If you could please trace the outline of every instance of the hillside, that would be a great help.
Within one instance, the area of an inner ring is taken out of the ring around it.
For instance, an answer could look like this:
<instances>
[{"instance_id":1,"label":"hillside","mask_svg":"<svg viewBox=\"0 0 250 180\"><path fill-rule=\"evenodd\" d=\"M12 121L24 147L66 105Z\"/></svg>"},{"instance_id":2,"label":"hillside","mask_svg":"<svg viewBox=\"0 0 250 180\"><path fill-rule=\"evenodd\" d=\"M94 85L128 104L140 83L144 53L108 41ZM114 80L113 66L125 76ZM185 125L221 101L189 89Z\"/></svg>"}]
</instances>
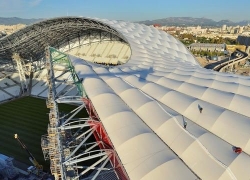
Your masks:
<instances>
[{"instance_id":1,"label":"hillside","mask_svg":"<svg viewBox=\"0 0 250 180\"><path fill-rule=\"evenodd\" d=\"M0 17L0 24L3 25L11 25L22 24L29 25L43 20L45 19L26 19L15 17Z\"/></svg>"},{"instance_id":2,"label":"hillside","mask_svg":"<svg viewBox=\"0 0 250 180\"><path fill-rule=\"evenodd\" d=\"M234 26L238 25L242 26L247 25L250 23L250 20L244 20L237 22L235 22L228 20L215 21L211 19L205 18L182 17L181 17L169 17L167 18L152 20L139 21L138 23L140 23L148 25L158 24L162 25L166 25L171 26L171 25L176 26L195 26L199 25L204 26L221 26L224 24L228 25L229 26ZM0 17L0 25L10 25L23 24L28 25L44 20L46 20L41 18L37 19L26 19L15 17Z\"/></svg>"},{"instance_id":3,"label":"hillside","mask_svg":"<svg viewBox=\"0 0 250 180\"><path fill-rule=\"evenodd\" d=\"M174 26L198 26L196 25L205 26L221 26L224 24L229 25L227 26L232 26L241 25L239 26L247 25L250 21L246 20L237 22L235 22L228 20L215 21L211 19L205 18L201 18L183 17L168 17L168 18L152 20L140 21L139 23L145 24L148 25L159 24L165 26L163 25Z\"/></svg>"}]
</instances>

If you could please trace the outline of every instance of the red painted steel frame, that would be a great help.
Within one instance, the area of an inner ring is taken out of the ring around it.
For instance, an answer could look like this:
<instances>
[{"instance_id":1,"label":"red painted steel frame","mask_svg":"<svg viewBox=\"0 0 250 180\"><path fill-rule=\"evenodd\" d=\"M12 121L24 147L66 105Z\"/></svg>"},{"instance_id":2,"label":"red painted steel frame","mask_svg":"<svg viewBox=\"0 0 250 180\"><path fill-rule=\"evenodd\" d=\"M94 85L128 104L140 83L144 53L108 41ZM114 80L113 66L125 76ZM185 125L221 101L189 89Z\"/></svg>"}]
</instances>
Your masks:
<instances>
[{"instance_id":1,"label":"red painted steel frame","mask_svg":"<svg viewBox=\"0 0 250 180\"><path fill-rule=\"evenodd\" d=\"M97 142L103 142L99 144L100 149L111 150L112 150L111 158L110 159L113 166L120 180L129 180L127 173L126 173L118 156L114 150L114 148L104 127L99 119L98 115L95 110L90 100L86 98L83 98L83 102L85 103L85 106L90 117L89 121L87 122L90 124L91 128L95 127L96 129L95 133L94 131L94 136Z\"/></svg>"}]
</instances>

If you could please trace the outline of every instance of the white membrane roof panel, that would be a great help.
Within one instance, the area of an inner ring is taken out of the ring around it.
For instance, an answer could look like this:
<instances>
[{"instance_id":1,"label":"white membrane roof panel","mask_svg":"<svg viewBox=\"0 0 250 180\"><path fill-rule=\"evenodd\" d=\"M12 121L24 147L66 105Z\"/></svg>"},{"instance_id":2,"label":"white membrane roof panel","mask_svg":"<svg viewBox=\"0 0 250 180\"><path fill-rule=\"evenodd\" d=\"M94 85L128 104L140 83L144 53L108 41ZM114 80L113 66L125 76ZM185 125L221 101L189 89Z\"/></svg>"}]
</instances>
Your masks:
<instances>
[{"instance_id":1,"label":"white membrane roof panel","mask_svg":"<svg viewBox=\"0 0 250 180\"><path fill-rule=\"evenodd\" d=\"M250 175L248 168L250 164L250 114L248 109L250 102L250 78L231 74L220 73L205 69L200 67L196 60L183 44L167 33L145 25L126 22L95 19L109 25L123 35L129 44L132 54L128 62L122 65L110 67L91 63L71 56L72 62L80 78L83 78L83 86L92 102L117 153L130 179L136 180L143 179L160 179L203 179L207 180L216 179L249 179ZM241 154L237 154L232 150L232 146L239 146L243 150ZM186 121L187 127L183 128Z\"/></svg>"}]
</instances>

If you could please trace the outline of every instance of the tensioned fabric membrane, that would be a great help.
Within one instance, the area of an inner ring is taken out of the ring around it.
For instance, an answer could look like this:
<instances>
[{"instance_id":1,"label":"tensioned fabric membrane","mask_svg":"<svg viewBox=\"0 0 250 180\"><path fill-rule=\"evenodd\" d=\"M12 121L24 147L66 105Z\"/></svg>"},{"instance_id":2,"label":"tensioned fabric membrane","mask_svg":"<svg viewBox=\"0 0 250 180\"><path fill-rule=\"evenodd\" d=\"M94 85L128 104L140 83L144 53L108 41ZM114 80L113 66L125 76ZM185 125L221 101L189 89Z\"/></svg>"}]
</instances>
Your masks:
<instances>
[{"instance_id":1,"label":"tensioned fabric membrane","mask_svg":"<svg viewBox=\"0 0 250 180\"><path fill-rule=\"evenodd\" d=\"M119 66L109 67L96 64L71 56L71 60L79 77L83 79L83 85L96 110L115 149L130 179L137 180L142 179L146 180L179 179L219 179L223 180L234 179L250 179L250 113L248 109L250 102L250 78L231 74L220 73L201 68L195 59L183 44L170 35L153 27L127 22L103 20L96 19L112 27L124 36L131 47L132 55L127 63ZM233 146L241 147L243 152L237 155L233 150ZM185 130L184 122L188 122Z\"/></svg>"},{"instance_id":2,"label":"tensioned fabric membrane","mask_svg":"<svg viewBox=\"0 0 250 180\"><path fill-rule=\"evenodd\" d=\"M40 57L47 45L58 47L65 38L76 38L79 33L85 30L98 28L114 34L128 43L131 49L131 56L126 64L110 67L92 63L73 56L69 56L79 77L83 79L82 83L87 94L91 100L108 135L128 175L131 180L150 180L181 179L186 180L203 179L207 180L218 179L222 180L237 179L241 180L250 179L250 113L248 109L250 102L250 78L236 75L216 72L202 68L183 44L167 33L145 25L120 21L113 21L100 19L80 18L72 18L68 17L54 19L41 22L28 27L1 40L0 54L3 59L10 60L12 52L19 51L24 57ZM238 154L233 151L233 145L242 148L242 153ZM186 121L187 127L183 128Z\"/></svg>"}]
</instances>

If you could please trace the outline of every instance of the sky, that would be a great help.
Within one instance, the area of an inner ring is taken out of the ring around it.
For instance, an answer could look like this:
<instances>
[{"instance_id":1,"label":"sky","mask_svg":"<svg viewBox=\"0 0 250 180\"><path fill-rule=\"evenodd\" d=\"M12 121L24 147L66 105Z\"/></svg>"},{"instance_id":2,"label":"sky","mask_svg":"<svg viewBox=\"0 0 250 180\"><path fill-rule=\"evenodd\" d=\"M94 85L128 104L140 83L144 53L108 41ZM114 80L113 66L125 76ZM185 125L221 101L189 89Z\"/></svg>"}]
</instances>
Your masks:
<instances>
[{"instance_id":1,"label":"sky","mask_svg":"<svg viewBox=\"0 0 250 180\"><path fill-rule=\"evenodd\" d=\"M64 16L78 16L116 20L122 20L134 22L135 21L149 20L160 19L170 17L188 17L203 18L201 17L212 19L217 21L222 20L231 20L235 22L243 20L250 20L250 0L173 0L0 0L0 17L6 17L35 18L50 18Z\"/></svg>"}]
</instances>

